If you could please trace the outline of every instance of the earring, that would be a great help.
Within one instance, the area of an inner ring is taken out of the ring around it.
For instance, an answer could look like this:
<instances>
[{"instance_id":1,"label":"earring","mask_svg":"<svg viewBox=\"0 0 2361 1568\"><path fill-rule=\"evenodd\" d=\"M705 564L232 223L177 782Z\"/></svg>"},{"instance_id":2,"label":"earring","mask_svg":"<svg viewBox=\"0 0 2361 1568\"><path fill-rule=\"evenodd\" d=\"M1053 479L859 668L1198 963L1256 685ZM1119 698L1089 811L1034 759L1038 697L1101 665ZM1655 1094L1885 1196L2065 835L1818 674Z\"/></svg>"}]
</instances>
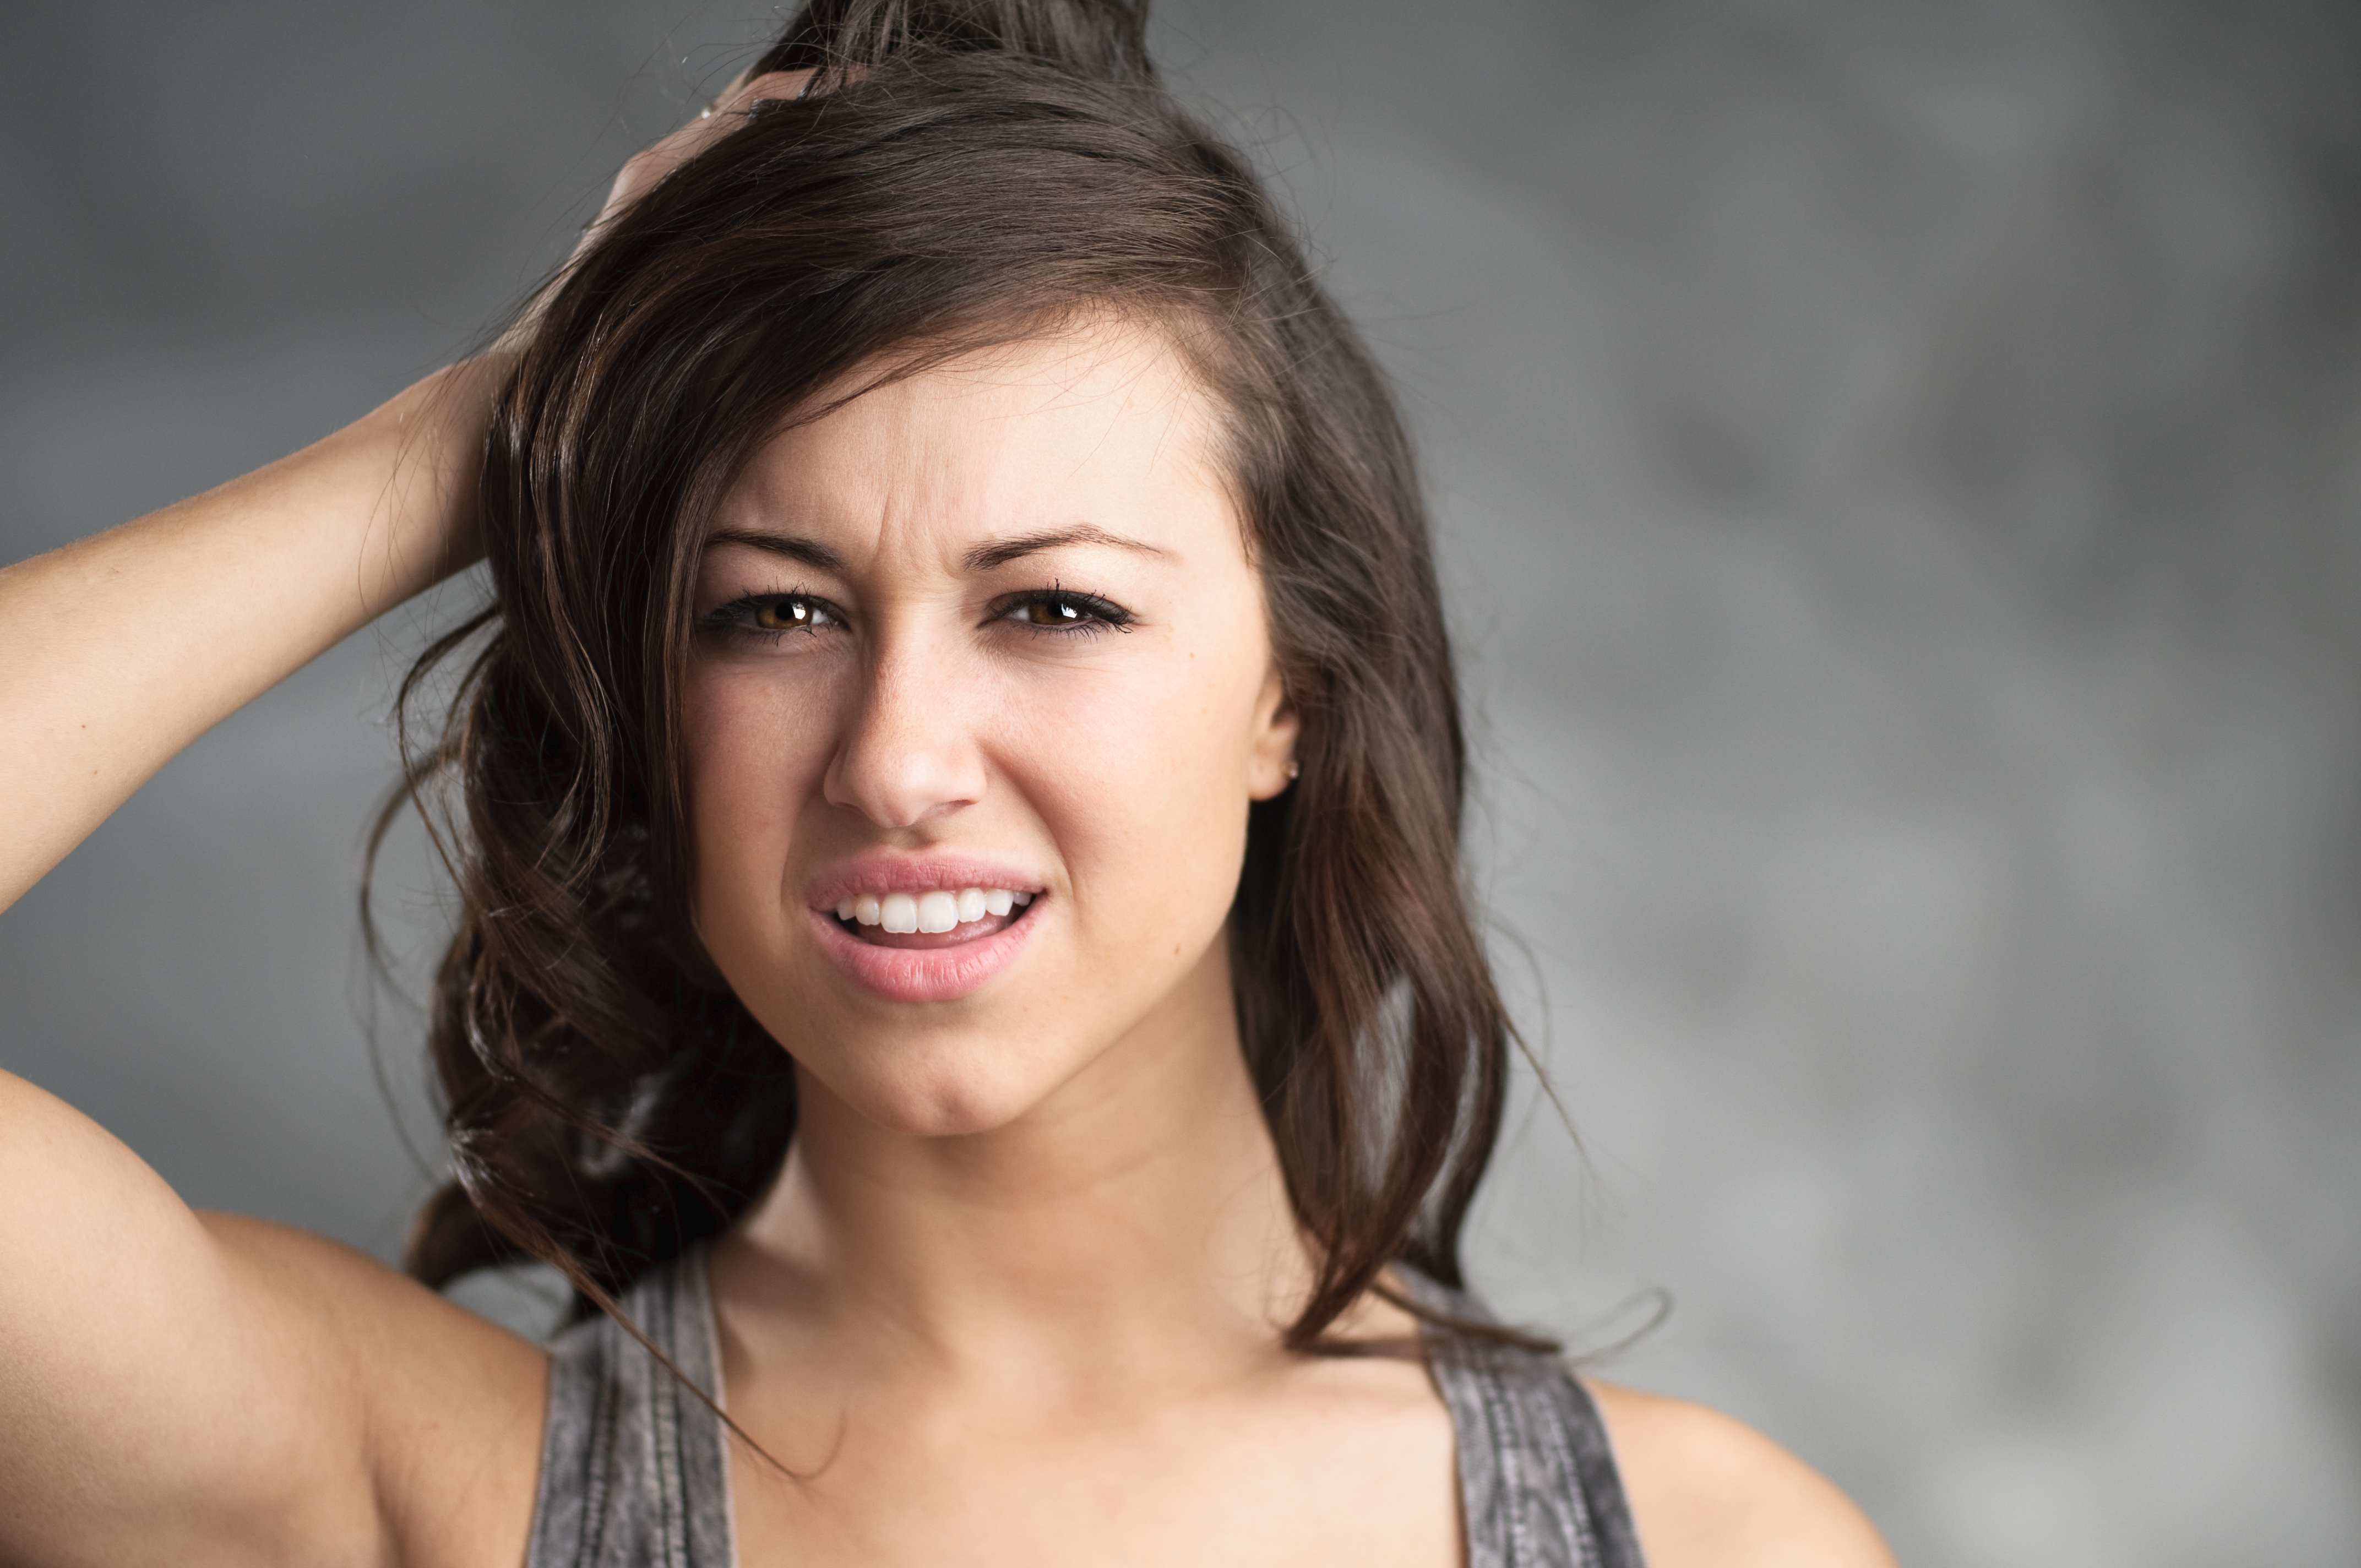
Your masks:
<instances>
[{"instance_id":1,"label":"earring","mask_svg":"<svg viewBox=\"0 0 2361 1568\"><path fill-rule=\"evenodd\" d=\"M1297 780L1301 774L1301 764L1297 760L1290 758L1287 765L1287 777L1291 781Z\"/></svg>"}]
</instances>

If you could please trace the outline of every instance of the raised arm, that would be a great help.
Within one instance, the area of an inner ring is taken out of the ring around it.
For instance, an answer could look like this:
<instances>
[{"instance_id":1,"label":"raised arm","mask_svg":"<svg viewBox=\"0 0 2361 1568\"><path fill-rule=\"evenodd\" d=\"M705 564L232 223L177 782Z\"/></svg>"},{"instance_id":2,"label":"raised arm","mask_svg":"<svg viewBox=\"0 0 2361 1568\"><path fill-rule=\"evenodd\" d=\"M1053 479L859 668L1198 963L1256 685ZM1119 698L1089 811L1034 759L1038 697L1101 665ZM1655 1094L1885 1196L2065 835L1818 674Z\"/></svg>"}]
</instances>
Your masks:
<instances>
[{"instance_id":1,"label":"raised arm","mask_svg":"<svg viewBox=\"0 0 2361 1568\"><path fill-rule=\"evenodd\" d=\"M496 356L458 364L416 385L358 422L269 466L101 534L0 571L0 908L12 904L185 745L341 638L474 557L472 484L501 362Z\"/></svg>"},{"instance_id":2,"label":"raised arm","mask_svg":"<svg viewBox=\"0 0 2361 1568\"><path fill-rule=\"evenodd\" d=\"M39 1088L0 1070L0 1563L230 1563L511 1564L522 1559L538 1449L541 1353L357 1253L276 1227L191 1211L130 1149ZM438 372L358 422L268 467L85 541L0 571L0 907L12 904L184 745L352 630L476 557L475 488L490 409L508 365L505 348ZM730 123L715 115L631 159L608 203L615 211ZM800 83L766 78L733 90L737 103L789 93Z\"/></svg>"},{"instance_id":3,"label":"raised arm","mask_svg":"<svg viewBox=\"0 0 2361 1568\"><path fill-rule=\"evenodd\" d=\"M397 1410L366 1398L372 1372L417 1357L411 1382L470 1363L477 1387L530 1404L535 1357L359 1255L287 1232L193 1213L131 1152L52 1095L0 1071L0 1562L177 1561L364 1560L390 1539L369 1462L374 1435ZM14 901L187 742L354 629L472 558L474 477L502 363L489 358L443 370L350 426L261 471L0 574L0 900ZM455 1416L471 1397L461 1387L436 1397ZM497 1470L497 1456L472 1439L474 1461Z\"/></svg>"}]
</instances>

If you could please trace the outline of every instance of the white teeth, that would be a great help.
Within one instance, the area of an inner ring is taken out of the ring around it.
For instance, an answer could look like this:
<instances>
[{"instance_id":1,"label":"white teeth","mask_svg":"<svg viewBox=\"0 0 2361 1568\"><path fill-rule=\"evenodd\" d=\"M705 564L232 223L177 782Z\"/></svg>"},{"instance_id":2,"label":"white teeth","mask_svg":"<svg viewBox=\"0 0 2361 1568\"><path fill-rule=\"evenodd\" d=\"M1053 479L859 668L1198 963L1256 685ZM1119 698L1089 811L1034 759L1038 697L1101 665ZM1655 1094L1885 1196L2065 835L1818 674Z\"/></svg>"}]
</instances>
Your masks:
<instances>
[{"instance_id":1,"label":"white teeth","mask_svg":"<svg viewBox=\"0 0 2361 1568\"><path fill-rule=\"evenodd\" d=\"M904 893L845 895L834 907L838 918L898 934L916 933L939 934L989 916L1004 917L1030 903L1034 895L1004 888L968 887L955 891L939 890L917 894Z\"/></svg>"}]
</instances>

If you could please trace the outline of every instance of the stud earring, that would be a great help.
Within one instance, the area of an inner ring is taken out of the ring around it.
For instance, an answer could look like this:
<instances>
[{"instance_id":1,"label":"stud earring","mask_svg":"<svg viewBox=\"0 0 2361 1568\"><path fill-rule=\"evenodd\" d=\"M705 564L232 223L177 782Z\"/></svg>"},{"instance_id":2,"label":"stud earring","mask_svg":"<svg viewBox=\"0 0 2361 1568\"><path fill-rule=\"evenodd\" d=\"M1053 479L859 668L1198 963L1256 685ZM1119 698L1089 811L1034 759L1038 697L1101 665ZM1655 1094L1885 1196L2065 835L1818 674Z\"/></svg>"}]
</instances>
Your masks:
<instances>
[{"instance_id":1,"label":"stud earring","mask_svg":"<svg viewBox=\"0 0 2361 1568\"><path fill-rule=\"evenodd\" d=\"M1297 760L1290 758L1287 765L1287 776L1291 782L1301 777L1301 764Z\"/></svg>"}]
</instances>

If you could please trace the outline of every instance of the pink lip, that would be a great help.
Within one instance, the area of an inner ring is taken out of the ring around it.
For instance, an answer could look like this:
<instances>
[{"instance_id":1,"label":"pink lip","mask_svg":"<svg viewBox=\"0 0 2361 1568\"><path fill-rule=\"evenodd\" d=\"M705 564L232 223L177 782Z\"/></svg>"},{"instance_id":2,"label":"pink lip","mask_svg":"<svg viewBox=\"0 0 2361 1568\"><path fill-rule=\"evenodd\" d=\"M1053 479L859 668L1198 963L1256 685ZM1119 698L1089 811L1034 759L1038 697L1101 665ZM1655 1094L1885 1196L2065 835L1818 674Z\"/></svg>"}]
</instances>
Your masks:
<instances>
[{"instance_id":1,"label":"pink lip","mask_svg":"<svg viewBox=\"0 0 2361 1568\"><path fill-rule=\"evenodd\" d=\"M831 866L807 885L808 912L821 951L858 984L884 1000L903 1003L957 1001L981 988L1016 957L1038 924L1042 890L1038 878L1007 866L961 858L868 854ZM953 890L968 887L1004 888L1037 895L1021 918L990 934L944 946L915 948L884 947L865 942L849 933L835 916L835 905L852 894Z\"/></svg>"},{"instance_id":2,"label":"pink lip","mask_svg":"<svg viewBox=\"0 0 2361 1568\"><path fill-rule=\"evenodd\" d=\"M1044 888L1037 876L1009 865L955 856L889 854L873 851L829 865L807 884L804 898L810 908L830 910L844 897L865 893L880 895L892 892L956 891L968 887L1004 888L1016 893L1039 894Z\"/></svg>"}]
</instances>

